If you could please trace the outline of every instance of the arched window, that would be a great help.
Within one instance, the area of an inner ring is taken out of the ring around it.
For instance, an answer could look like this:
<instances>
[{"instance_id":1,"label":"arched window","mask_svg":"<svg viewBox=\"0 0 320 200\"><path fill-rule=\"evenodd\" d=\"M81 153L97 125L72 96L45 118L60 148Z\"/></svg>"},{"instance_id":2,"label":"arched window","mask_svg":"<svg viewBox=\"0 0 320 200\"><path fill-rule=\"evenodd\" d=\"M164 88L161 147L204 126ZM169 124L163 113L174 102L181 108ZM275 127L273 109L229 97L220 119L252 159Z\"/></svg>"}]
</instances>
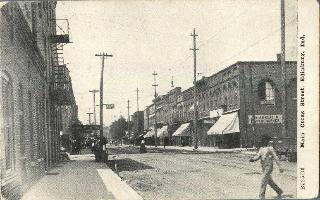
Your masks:
<instances>
[{"instance_id":1,"label":"arched window","mask_svg":"<svg viewBox=\"0 0 320 200\"><path fill-rule=\"evenodd\" d=\"M274 84L270 81L264 81L259 84L259 86L258 91L261 104L275 104L275 91Z\"/></svg>"}]
</instances>

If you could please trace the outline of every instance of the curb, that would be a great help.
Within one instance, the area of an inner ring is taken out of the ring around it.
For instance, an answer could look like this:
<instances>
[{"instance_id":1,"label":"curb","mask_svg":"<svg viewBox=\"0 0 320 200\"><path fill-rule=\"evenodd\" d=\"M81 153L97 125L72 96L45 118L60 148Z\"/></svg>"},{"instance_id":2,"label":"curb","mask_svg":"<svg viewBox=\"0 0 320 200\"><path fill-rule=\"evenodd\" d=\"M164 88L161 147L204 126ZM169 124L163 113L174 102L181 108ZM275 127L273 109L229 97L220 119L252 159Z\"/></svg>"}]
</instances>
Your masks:
<instances>
[{"instance_id":1,"label":"curb","mask_svg":"<svg viewBox=\"0 0 320 200\"><path fill-rule=\"evenodd\" d=\"M108 191L110 191L117 200L143 200L143 198L134 190L124 181L122 181L120 177L110 169L97 169L98 172L100 176Z\"/></svg>"}]
</instances>

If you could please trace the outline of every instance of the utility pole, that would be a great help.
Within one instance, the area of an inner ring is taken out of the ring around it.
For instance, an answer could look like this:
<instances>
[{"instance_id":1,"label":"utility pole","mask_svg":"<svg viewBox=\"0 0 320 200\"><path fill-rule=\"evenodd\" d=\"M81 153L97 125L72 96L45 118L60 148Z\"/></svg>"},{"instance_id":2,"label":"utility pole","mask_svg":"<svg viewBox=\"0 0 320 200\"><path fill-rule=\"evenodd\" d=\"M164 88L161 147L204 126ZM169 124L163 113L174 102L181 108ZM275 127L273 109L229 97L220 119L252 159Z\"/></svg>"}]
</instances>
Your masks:
<instances>
[{"instance_id":1,"label":"utility pole","mask_svg":"<svg viewBox=\"0 0 320 200\"><path fill-rule=\"evenodd\" d=\"M85 114L88 114L89 118L89 125L91 125L91 115L95 113L90 112L90 108L88 113Z\"/></svg>"},{"instance_id":2,"label":"utility pole","mask_svg":"<svg viewBox=\"0 0 320 200\"><path fill-rule=\"evenodd\" d=\"M127 107L128 111L128 130L129 140L130 138L130 100L127 101L128 105Z\"/></svg>"},{"instance_id":3,"label":"utility pole","mask_svg":"<svg viewBox=\"0 0 320 200\"><path fill-rule=\"evenodd\" d=\"M94 125L96 125L96 116L95 101L95 93L99 92L99 90L89 90L89 92L93 93L93 102L94 112L93 110L94 116Z\"/></svg>"},{"instance_id":4,"label":"utility pole","mask_svg":"<svg viewBox=\"0 0 320 200\"><path fill-rule=\"evenodd\" d=\"M139 89L137 87L136 91L137 97L136 96L137 100L137 111L139 111L139 98L138 94L139 96L138 92L139 94Z\"/></svg>"},{"instance_id":5,"label":"utility pole","mask_svg":"<svg viewBox=\"0 0 320 200\"><path fill-rule=\"evenodd\" d=\"M171 88L174 88L174 84L173 75L171 68L169 70L171 73Z\"/></svg>"},{"instance_id":6,"label":"utility pole","mask_svg":"<svg viewBox=\"0 0 320 200\"><path fill-rule=\"evenodd\" d=\"M95 56L102 57L102 66L101 71L100 88L100 137L102 140L103 136L103 78L104 66L104 62L105 58L110 57L114 56L113 55L105 53L101 53L99 54L95 54ZM101 146L101 152L102 150L102 144Z\"/></svg>"},{"instance_id":7,"label":"utility pole","mask_svg":"<svg viewBox=\"0 0 320 200\"><path fill-rule=\"evenodd\" d=\"M135 128L136 126L134 136L134 146L136 143L136 139L137 135L139 138L140 133L139 130L140 132L139 125L139 90L137 87L136 91L137 97L137 104L136 119L136 123Z\"/></svg>"},{"instance_id":8,"label":"utility pole","mask_svg":"<svg viewBox=\"0 0 320 200\"><path fill-rule=\"evenodd\" d=\"M155 112L154 117L155 121L154 125L155 137L155 147L157 147L157 114L156 116L157 110L156 99L157 95L156 88L158 85L157 83L156 85L156 77L158 74L154 71L152 75L154 76L154 84L152 85L154 88L154 114Z\"/></svg>"},{"instance_id":9,"label":"utility pole","mask_svg":"<svg viewBox=\"0 0 320 200\"><path fill-rule=\"evenodd\" d=\"M195 31L195 27L193 30L193 34L192 32L191 35L193 38L193 48L191 48L189 49L193 51L194 59L194 139L194 149L198 149L198 140L197 123L197 113L198 115L197 106L197 96L196 79L197 74L196 67L196 51L200 49L197 49L196 46L196 37L198 36Z\"/></svg>"},{"instance_id":10,"label":"utility pole","mask_svg":"<svg viewBox=\"0 0 320 200\"><path fill-rule=\"evenodd\" d=\"M286 89L286 73L285 54L285 1L283 0L281 0L281 72L282 92L282 135L283 137L287 137L287 110L286 103L287 98Z\"/></svg>"}]
</instances>

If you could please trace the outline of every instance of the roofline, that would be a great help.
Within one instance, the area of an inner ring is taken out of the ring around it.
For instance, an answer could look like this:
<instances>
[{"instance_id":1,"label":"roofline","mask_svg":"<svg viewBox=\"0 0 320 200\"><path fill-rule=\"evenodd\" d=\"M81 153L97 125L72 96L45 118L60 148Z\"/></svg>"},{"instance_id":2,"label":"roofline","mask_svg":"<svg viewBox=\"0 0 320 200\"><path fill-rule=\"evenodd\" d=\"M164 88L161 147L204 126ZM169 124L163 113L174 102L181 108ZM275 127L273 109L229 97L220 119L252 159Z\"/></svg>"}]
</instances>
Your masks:
<instances>
[{"instance_id":1,"label":"roofline","mask_svg":"<svg viewBox=\"0 0 320 200\"><path fill-rule=\"evenodd\" d=\"M248 64L269 64L280 63L280 61L237 61L237 62L232 64L225 68L218 71L211 75L207 77L204 78L209 78L214 76L222 72L227 70L232 67L237 65ZM295 64L293 63L297 63L297 61L286 61L286 63L291 64L289 63Z\"/></svg>"}]
</instances>

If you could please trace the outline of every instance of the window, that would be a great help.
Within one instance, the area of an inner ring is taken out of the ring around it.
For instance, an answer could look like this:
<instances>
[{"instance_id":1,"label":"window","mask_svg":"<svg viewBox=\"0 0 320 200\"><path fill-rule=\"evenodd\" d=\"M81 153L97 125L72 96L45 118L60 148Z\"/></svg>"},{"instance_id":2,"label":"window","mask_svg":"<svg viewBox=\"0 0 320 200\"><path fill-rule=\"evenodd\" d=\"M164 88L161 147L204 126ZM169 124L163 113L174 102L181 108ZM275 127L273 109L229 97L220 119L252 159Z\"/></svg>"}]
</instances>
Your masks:
<instances>
[{"instance_id":1,"label":"window","mask_svg":"<svg viewBox=\"0 0 320 200\"><path fill-rule=\"evenodd\" d=\"M15 139L13 130L14 124L13 118L14 116L13 111L14 113L13 101L14 103L13 96L13 91L12 82L10 76L6 73L4 73L1 78L1 85L2 91L1 95L2 101L2 105L3 127L4 140L5 150L5 167L8 171L9 170L13 169L14 165L14 152L15 154L14 145Z\"/></svg>"},{"instance_id":2,"label":"window","mask_svg":"<svg viewBox=\"0 0 320 200\"><path fill-rule=\"evenodd\" d=\"M38 3L38 12L39 18L42 18L42 14L41 3Z\"/></svg>"},{"instance_id":3,"label":"window","mask_svg":"<svg viewBox=\"0 0 320 200\"><path fill-rule=\"evenodd\" d=\"M31 16L32 20L31 18L32 22L31 21L32 25L32 32L35 33L36 33L37 29L37 25L36 10L36 5L32 4L31 5Z\"/></svg>"},{"instance_id":4,"label":"window","mask_svg":"<svg viewBox=\"0 0 320 200\"><path fill-rule=\"evenodd\" d=\"M258 93L259 91L259 96L261 104L275 104L275 90L272 82L270 81L264 81L259 84Z\"/></svg>"}]
</instances>

